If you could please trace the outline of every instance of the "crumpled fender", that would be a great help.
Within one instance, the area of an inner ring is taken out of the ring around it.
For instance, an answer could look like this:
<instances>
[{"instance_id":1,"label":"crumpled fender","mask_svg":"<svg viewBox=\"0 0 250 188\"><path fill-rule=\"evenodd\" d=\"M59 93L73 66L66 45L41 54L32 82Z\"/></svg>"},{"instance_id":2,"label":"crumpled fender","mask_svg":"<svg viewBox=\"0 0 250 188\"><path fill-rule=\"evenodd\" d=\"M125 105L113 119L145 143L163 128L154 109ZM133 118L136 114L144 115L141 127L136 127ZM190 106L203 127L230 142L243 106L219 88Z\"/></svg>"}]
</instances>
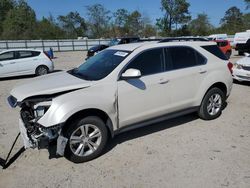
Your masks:
<instances>
[{"instance_id":1,"label":"crumpled fender","mask_svg":"<svg viewBox=\"0 0 250 188\"><path fill-rule=\"evenodd\" d=\"M80 111L88 109L97 109L102 111L106 113L109 117L113 125L114 130L118 128L118 116L117 89L117 85L113 83L104 84L100 86L100 84L90 87L71 92L57 97L52 100L52 105L42 118L37 122L45 127L48 127L66 122L71 116Z\"/></svg>"}]
</instances>

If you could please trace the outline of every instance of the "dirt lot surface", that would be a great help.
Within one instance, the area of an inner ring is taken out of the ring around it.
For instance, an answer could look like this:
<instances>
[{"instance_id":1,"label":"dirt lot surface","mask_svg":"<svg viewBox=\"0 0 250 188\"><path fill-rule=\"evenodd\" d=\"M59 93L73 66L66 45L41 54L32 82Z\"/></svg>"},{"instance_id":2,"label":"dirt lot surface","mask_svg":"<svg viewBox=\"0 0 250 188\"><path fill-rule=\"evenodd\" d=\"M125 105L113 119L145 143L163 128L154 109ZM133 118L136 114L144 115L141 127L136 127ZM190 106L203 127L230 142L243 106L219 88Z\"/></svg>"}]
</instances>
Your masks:
<instances>
[{"instance_id":1,"label":"dirt lot surface","mask_svg":"<svg viewBox=\"0 0 250 188\"><path fill-rule=\"evenodd\" d=\"M212 188L222 187L243 188L250 188L250 182L250 84L234 84L232 93L228 100L228 104L221 117L213 121L204 121L199 119L193 114L156 124L143 128L124 133L119 135L110 143L106 153L97 159L87 163L75 165L64 158L49 158L48 150L34 150L30 149L20 153L17 159L5 170L0 169L0 188L17 187L49 187L53 188L62 187L132 187L140 188L149 187L159 187ZM18 109L10 109L6 103L6 99L11 89L17 84L32 77L17 78L0 80L0 157L5 158L18 132ZM56 69L68 69L76 66L80 64L84 58L84 52L69 52L65 53L56 53L57 59L54 60ZM20 138L17 145L14 149L15 153L23 146ZM240 57L234 56L230 61L234 62Z\"/></svg>"}]
</instances>

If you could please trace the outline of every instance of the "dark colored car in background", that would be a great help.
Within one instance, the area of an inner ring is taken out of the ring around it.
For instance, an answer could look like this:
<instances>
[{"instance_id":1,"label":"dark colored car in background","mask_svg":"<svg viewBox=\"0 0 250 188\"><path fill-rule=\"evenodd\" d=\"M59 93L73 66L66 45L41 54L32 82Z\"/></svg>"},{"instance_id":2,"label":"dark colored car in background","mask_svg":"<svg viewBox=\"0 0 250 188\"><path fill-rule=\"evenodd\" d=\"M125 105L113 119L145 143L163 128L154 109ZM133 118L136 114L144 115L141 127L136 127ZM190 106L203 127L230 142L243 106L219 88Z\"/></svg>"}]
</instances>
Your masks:
<instances>
[{"instance_id":1,"label":"dark colored car in background","mask_svg":"<svg viewBox=\"0 0 250 188\"><path fill-rule=\"evenodd\" d=\"M102 45L104 44L94 46L89 49L87 53L87 58L88 58L95 55L97 53L111 46L122 44L132 43L135 42L139 42L140 40L140 38L138 37L123 37L121 38L116 38L112 39L108 45Z\"/></svg>"}]
</instances>

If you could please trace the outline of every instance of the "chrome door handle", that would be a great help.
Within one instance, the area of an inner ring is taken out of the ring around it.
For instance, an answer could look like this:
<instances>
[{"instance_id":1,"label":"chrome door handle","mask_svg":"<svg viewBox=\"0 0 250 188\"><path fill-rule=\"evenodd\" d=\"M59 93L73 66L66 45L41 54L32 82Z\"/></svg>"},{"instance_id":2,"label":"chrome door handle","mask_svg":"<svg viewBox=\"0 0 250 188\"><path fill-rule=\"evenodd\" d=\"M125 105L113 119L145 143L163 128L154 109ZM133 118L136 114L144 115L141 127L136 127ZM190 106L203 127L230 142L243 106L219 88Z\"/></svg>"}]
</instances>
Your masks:
<instances>
[{"instance_id":1,"label":"chrome door handle","mask_svg":"<svg viewBox=\"0 0 250 188\"><path fill-rule=\"evenodd\" d=\"M166 84L170 81L169 80L161 79L159 82L159 84Z\"/></svg>"},{"instance_id":2,"label":"chrome door handle","mask_svg":"<svg viewBox=\"0 0 250 188\"><path fill-rule=\"evenodd\" d=\"M206 70L202 70L198 72L201 74L207 73L207 71Z\"/></svg>"},{"instance_id":3,"label":"chrome door handle","mask_svg":"<svg viewBox=\"0 0 250 188\"><path fill-rule=\"evenodd\" d=\"M17 62L10 62L10 64L15 64Z\"/></svg>"}]
</instances>

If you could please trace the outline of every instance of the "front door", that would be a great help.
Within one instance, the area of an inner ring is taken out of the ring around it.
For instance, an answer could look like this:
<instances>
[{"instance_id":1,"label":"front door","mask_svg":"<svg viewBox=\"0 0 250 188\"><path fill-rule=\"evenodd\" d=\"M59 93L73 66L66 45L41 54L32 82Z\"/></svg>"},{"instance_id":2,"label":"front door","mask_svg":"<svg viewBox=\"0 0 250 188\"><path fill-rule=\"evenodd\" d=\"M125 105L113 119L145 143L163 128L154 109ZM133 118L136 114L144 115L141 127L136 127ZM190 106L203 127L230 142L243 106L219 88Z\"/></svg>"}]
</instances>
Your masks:
<instances>
[{"instance_id":1,"label":"front door","mask_svg":"<svg viewBox=\"0 0 250 188\"><path fill-rule=\"evenodd\" d=\"M123 72L131 68L137 69L141 71L142 77L138 79L124 80L118 80L118 99L119 119L119 123L120 127L135 123L141 122L164 114L165 109L166 105L170 100L170 96L168 94L167 85L168 81L165 80L163 50L162 48L158 48L154 49L148 50L139 55L133 60L131 61Z\"/></svg>"}]
</instances>

